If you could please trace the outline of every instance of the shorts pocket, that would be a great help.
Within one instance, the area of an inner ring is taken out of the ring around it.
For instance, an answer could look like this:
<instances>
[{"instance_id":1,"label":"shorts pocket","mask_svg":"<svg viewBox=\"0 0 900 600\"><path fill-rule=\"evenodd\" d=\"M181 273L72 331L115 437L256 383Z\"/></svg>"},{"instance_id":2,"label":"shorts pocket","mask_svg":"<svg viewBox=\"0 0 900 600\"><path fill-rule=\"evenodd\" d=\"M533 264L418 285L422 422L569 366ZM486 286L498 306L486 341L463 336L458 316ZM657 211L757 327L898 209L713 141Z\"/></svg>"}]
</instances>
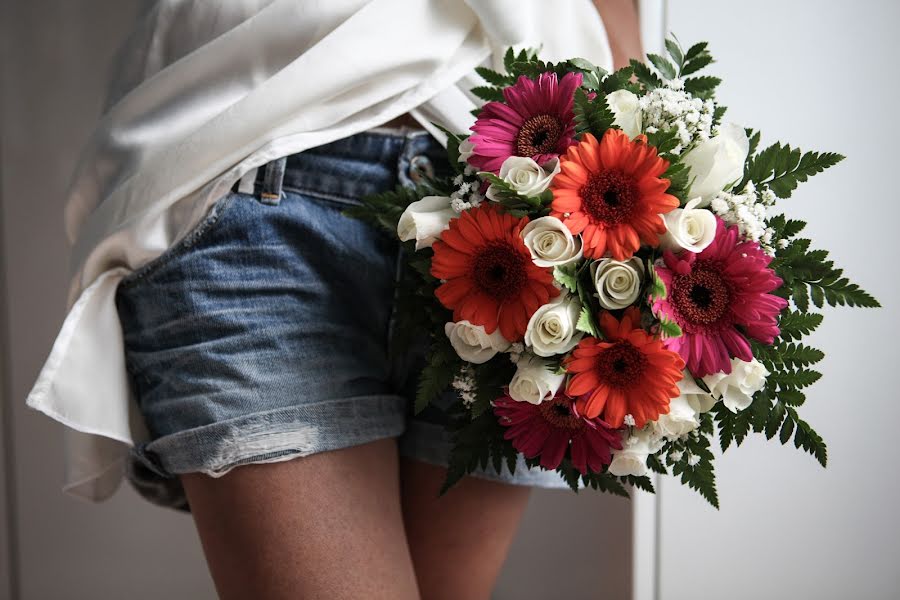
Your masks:
<instances>
[{"instance_id":1,"label":"shorts pocket","mask_svg":"<svg viewBox=\"0 0 900 600\"><path fill-rule=\"evenodd\" d=\"M228 208L235 200L242 196L255 200L255 197L231 191L224 196L214 202L205 215L190 231L162 253L126 276L120 282L119 287L127 287L146 278L171 260L187 252L201 243L222 219Z\"/></svg>"}]
</instances>

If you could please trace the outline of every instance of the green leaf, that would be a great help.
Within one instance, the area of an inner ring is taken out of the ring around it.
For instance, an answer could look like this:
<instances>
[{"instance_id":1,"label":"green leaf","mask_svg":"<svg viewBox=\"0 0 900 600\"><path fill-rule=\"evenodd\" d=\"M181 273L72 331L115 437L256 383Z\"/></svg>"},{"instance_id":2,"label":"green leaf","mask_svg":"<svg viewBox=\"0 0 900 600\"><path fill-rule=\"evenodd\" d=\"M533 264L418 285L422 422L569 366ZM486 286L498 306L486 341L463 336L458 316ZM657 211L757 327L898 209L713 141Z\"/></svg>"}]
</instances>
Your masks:
<instances>
[{"instance_id":1,"label":"green leaf","mask_svg":"<svg viewBox=\"0 0 900 600\"><path fill-rule=\"evenodd\" d=\"M683 333L679 325L673 321L662 319L660 321L660 334L663 339L667 339L680 337Z\"/></svg>"},{"instance_id":2,"label":"green leaf","mask_svg":"<svg viewBox=\"0 0 900 600\"><path fill-rule=\"evenodd\" d=\"M575 92L574 101L574 111L576 122L576 133L581 134L587 132L591 133L599 140L608 128L613 127L615 116L607 104L605 95L600 92L592 102L588 97L587 93L579 87Z\"/></svg>"},{"instance_id":3,"label":"green leaf","mask_svg":"<svg viewBox=\"0 0 900 600\"><path fill-rule=\"evenodd\" d=\"M662 86L663 82L646 64L634 59L630 59L630 65L633 69L635 78L647 89L654 89Z\"/></svg>"},{"instance_id":4,"label":"green leaf","mask_svg":"<svg viewBox=\"0 0 900 600\"><path fill-rule=\"evenodd\" d=\"M576 330L586 333L594 337L600 337L600 333L593 316L589 307L583 306L580 313L579 318L576 324Z\"/></svg>"},{"instance_id":5,"label":"green leaf","mask_svg":"<svg viewBox=\"0 0 900 600\"><path fill-rule=\"evenodd\" d=\"M673 36L665 40L665 46L670 56L678 68L679 73L683 65L685 58L682 49L678 43L676 38Z\"/></svg>"},{"instance_id":6,"label":"green leaf","mask_svg":"<svg viewBox=\"0 0 900 600\"><path fill-rule=\"evenodd\" d=\"M781 313L779 324L780 330L780 337L787 341L796 340L803 336L810 334L813 331L822 323L823 315L816 313L804 313L787 310Z\"/></svg>"},{"instance_id":7,"label":"green leaf","mask_svg":"<svg viewBox=\"0 0 900 600\"><path fill-rule=\"evenodd\" d=\"M476 73L489 83L502 88L510 85L514 83L511 77L488 68L480 66L475 68Z\"/></svg>"},{"instance_id":8,"label":"green leaf","mask_svg":"<svg viewBox=\"0 0 900 600\"><path fill-rule=\"evenodd\" d=\"M779 198L789 198L799 183L804 182L810 177L838 163L845 158L839 154L811 152L802 153L800 149L776 143L759 152L749 163L744 179L738 187L740 189L750 180L759 187L769 187Z\"/></svg>"},{"instance_id":9,"label":"green leaf","mask_svg":"<svg viewBox=\"0 0 900 600\"><path fill-rule=\"evenodd\" d=\"M685 62L689 62L702 55L708 54L707 50L708 42L700 42L693 45L689 48L685 54L684 58Z\"/></svg>"},{"instance_id":10,"label":"green leaf","mask_svg":"<svg viewBox=\"0 0 900 600\"><path fill-rule=\"evenodd\" d=\"M684 81L684 90L697 98L705 99L709 99L713 97L716 88L721 82L721 78L710 76L703 76L699 77L689 78Z\"/></svg>"},{"instance_id":11,"label":"green leaf","mask_svg":"<svg viewBox=\"0 0 900 600\"><path fill-rule=\"evenodd\" d=\"M714 62L712 56L706 52L685 61L685 64L681 71L681 76L687 76L699 71Z\"/></svg>"},{"instance_id":12,"label":"green leaf","mask_svg":"<svg viewBox=\"0 0 900 600\"><path fill-rule=\"evenodd\" d=\"M674 79L676 76L676 70L674 65L667 59L659 55L650 53L646 56L654 66L662 75L666 79Z\"/></svg>"},{"instance_id":13,"label":"green leaf","mask_svg":"<svg viewBox=\"0 0 900 600\"><path fill-rule=\"evenodd\" d=\"M502 91L494 87L484 86L475 86L469 91L477 97L485 101L493 101L504 102L504 97Z\"/></svg>"},{"instance_id":14,"label":"green leaf","mask_svg":"<svg viewBox=\"0 0 900 600\"><path fill-rule=\"evenodd\" d=\"M570 291L577 294L577 286L578 284L576 271L577 267L564 265L564 266L555 266L553 272L554 279Z\"/></svg>"},{"instance_id":15,"label":"green leaf","mask_svg":"<svg viewBox=\"0 0 900 600\"><path fill-rule=\"evenodd\" d=\"M420 412L449 387L460 367L460 360L450 345L443 339L438 338L432 342L426 365L422 371L419 379L414 410L416 414Z\"/></svg>"}]
</instances>

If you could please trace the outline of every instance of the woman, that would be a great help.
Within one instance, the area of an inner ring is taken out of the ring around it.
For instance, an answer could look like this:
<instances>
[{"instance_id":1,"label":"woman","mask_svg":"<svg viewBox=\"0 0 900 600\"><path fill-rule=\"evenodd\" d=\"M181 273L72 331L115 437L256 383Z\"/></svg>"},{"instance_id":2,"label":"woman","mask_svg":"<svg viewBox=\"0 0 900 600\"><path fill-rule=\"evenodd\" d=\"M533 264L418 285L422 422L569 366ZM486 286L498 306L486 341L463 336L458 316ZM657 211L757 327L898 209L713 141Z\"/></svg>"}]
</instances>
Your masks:
<instances>
[{"instance_id":1,"label":"woman","mask_svg":"<svg viewBox=\"0 0 900 600\"><path fill-rule=\"evenodd\" d=\"M341 209L360 198L447 169L432 121L462 132L471 124L470 72L477 64L495 62L505 45L541 46L545 60L581 56L610 67L640 54L636 13L631 0L596 0L611 38L588 0L553 3L553 10L537 0L338 0L326 2L247 0L224 3L162 0L145 15L121 57L109 107L82 159L67 208L67 229L75 244L69 315L27 402L71 427L68 491L97 500L111 495L123 473L149 501L192 511L221 598L487 598L527 502L529 486L562 487L555 473L476 473L438 499L448 456L439 410L410 418L407 402L416 379L416 354L391 345L392 290L397 274L397 248L365 225L341 216Z\"/></svg>"}]
</instances>

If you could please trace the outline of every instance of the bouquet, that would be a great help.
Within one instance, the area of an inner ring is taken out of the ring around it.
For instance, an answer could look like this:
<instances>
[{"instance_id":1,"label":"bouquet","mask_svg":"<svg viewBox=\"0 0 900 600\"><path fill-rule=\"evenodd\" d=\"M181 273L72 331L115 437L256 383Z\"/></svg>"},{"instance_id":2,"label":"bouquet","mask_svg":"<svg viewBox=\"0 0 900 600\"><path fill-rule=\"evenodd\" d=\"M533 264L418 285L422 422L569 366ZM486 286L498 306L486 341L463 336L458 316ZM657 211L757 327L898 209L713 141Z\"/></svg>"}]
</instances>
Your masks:
<instances>
[{"instance_id":1,"label":"bouquet","mask_svg":"<svg viewBox=\"0 0 900 600\"><path fill-rule=\"evenodd\" d=\"M534 51L506 52L503 72L477 68L486 84L471 91L485 101L468 136L445 131L453 175L365 199L351 214L378 224L404 242L406 273L398 288L399 331L430 337L427 358L414 406L418 412L451 387L457 392L449 413L454 442L445 489L476 468L515 469L520 452L529 468L556 470L575 491L584 486L627 496L627 485L653 491L650 473L671 473L718 507L711 446L714 435L723 449L740 444L752 430L808 451L825 467L826 443L798 413L808 387L822 376L811 367L825 355L800 340L821 325L823 304L876 307L877 301L847 278L810 239L798 237L806 223L774 212L777 200L789 198L799 183L843 160L839 154L808 152L778 142L760 150L760 132L723 121L726 109L714 100L719 78L696 73L714 61L703 42L684 49L674 36L666 41L667 56L647 55L652 68L638 60L611 74L581 58L547 64Z\"/></svg>"}]
</instances>

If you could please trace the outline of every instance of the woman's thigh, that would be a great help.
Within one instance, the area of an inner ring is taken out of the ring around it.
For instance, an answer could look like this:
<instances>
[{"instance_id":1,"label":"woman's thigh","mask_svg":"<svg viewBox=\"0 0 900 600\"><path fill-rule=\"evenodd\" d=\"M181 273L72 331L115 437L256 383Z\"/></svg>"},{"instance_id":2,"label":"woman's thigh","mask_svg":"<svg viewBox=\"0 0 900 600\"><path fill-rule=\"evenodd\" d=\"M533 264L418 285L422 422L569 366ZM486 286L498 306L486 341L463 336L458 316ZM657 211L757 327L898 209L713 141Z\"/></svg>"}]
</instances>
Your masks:
<instances>
[{"instance_id":1,"label":"woman's thigh","mask_svg":"<svg viewBox=\"0 0 900 600\"><path fill-rule=\"evenodd\" d=\"M213 478L200 474L186 474L181 477L218 593L223 600L252 598L263 600L298 599L377 599L404 600L418 598L417 584L409 552L401 510L396 442L389 439L282 462L238 467L223 477Z\"/></svg>"},{"instance_id":2,"label":"woman's thigh","mask_svg":"<svg viewBox=\"0 0 900 600\"><path fill-rule=\"evenodd\" d=\"M446 468L404 457L401 461L401 481L403 516L410 550L422 599L429 600L480 600L489 598L527 505L530 488L471 476L464 478L442 497L438 494L447 472Z\"/></svg>"}]
</instances>

